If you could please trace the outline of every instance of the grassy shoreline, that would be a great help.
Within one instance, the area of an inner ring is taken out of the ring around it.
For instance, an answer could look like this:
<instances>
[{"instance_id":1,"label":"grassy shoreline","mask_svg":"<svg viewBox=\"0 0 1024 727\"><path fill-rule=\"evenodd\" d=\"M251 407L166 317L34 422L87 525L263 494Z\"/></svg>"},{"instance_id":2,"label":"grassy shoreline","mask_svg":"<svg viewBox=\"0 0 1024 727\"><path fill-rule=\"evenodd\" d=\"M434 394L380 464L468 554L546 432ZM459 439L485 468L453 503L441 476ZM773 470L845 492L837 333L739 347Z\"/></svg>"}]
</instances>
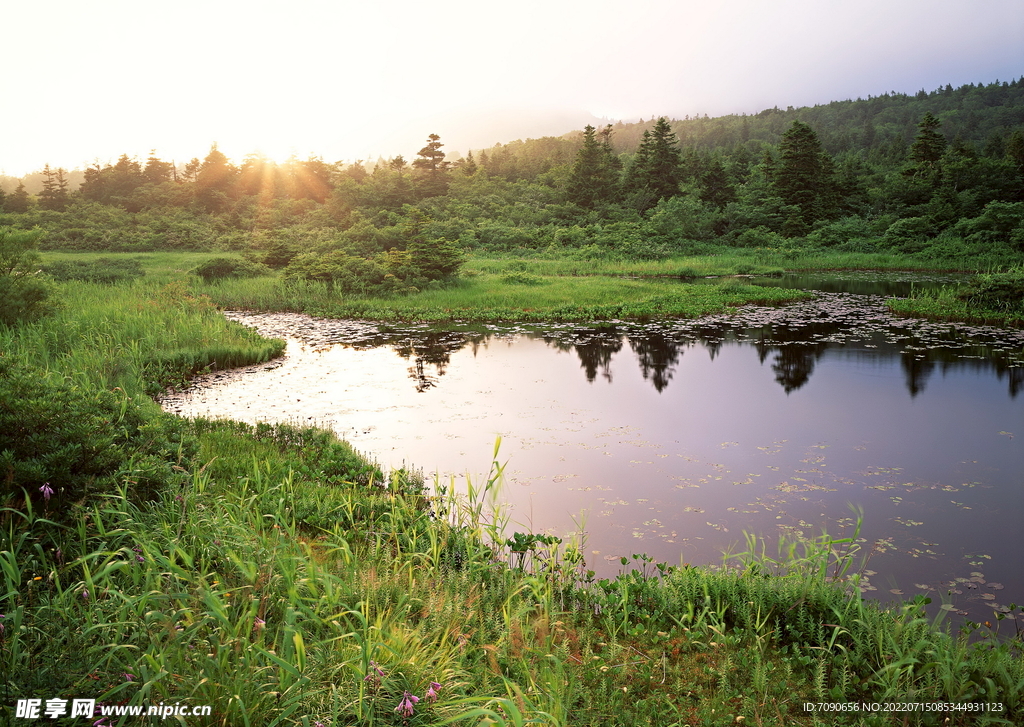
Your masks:
<instances>
[{"instance_id":1,"label":"grassy shoreline","mask_svg":"<svg viewBox=\"0 0 1024 727\"><path fill-rule=\"evenodd\" d=\"M204 284L187 273L198 264L224 253L44 253L44 263L66 260L94 260L101 257L141 259L147 270L146 283L184 281L195 294L206 296L222 309L302 312L317 316L387 321L474 322L520 321L525 322L588 322L620 319L645 320L662 317L692 317L722 312L739 305L780 305L809 297L807 292L745 285L743 275L777 275L787 271L827 271L862 270L935 272L964 271L963 266L951 266L938 261L921 261L893 254L869 253L788 254L777 250L742 250L728 254L649 261L624 261L497 257L470 257L463 277L456 286L424 290L412 296L384 298L343 297L316 282L284 284L276 277L233 279ZM890 310L899 315L1011 327L1024 326L1024 313L994 310L956 299L952 293L921 292L909 298L889 300ZM683 280L717 276L719 285L680 285Z\"/></svg>"}]
</instances>

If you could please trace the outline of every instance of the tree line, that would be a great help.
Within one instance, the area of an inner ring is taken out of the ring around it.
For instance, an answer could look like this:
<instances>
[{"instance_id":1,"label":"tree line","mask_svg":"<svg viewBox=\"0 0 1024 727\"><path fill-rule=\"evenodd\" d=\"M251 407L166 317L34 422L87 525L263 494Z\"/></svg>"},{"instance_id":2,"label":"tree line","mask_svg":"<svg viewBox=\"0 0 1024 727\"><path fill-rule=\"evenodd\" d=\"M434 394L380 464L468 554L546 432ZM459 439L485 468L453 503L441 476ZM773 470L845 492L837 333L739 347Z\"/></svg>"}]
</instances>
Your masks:
<instances>
[{"instance_id":1,"label":"tree line","mask_svg":"<svg viewBox=\"0 0 1024 727\"><path fill-rule=\"evenodd\" d=\"M501 145L449 160L439 135L431 134L410 164L402 155L369 163L330 163L316 157L279 163L254 154L235 164L214 146L203 159L195 158L181 168L152 154L144 161L123 155L115 162L86 169L76 190L68 181L79 173L44 167L36 195L8 183L1 202L0 225L41 230L41 247L88 250L237 249L272 267L287 266L298 253L337 253L369 261L407 253L411 242L444 241L444 250L593 257L655 257L712 252L721 247L785 250L822 249L919 255L956 262L983 256L1004 265L1019 259L1024 246L1024 83L1016 81L833 103L807 109L770 109L752 116L653 120Z\"/></svg>"}]
</instances>

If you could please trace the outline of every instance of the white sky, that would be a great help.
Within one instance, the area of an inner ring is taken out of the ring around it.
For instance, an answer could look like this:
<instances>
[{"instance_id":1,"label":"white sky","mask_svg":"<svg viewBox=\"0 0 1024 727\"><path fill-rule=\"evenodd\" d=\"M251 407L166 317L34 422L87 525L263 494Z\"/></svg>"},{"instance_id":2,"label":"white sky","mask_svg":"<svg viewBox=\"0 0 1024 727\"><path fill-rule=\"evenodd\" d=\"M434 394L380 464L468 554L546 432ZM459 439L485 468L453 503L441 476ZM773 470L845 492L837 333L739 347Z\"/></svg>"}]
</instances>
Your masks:
<instances>
[{"instance_id":1,"label":"white sky","mask_svg":"<svg viewBox=\"0 0 1024 727\"><path fill-rule=\"evenodd\" d=\"M173 3L138 0L7 0L3 9L4 107L0 122L0 170L17 176L48 164L72 168L111 161L124 152L144 158L152 148L162 159L180 162L205 155L214 141L234 161L255 150L273 157L320 155L329 161L415 155L430 132L439 134L448 151L573 130L595 116L626 120L664 115L751 113L773 106L799 106L898 91L1014 79L1024 74L1024 2L1016 0L639 0L629 3L600 0L520 0L516 4L468 0L288 0L183 0Z\"/></svg>"}]
</instances>

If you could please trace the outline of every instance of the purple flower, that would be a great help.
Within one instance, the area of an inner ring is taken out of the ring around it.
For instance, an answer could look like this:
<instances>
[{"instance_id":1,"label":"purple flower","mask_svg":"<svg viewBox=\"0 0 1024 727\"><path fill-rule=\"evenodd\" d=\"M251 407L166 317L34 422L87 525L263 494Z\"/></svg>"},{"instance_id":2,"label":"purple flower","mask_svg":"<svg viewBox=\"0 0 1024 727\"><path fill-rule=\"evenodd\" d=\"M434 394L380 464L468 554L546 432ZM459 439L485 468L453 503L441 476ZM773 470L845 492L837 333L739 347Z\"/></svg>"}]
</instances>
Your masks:
<instances>
[{"instance_id":1,"label":"purple flower","mask_svg":"<svg viewBox=\"0 0 1024 727\"><path fill-rule=\"evenodd\" d=\"M375 661L371 660L368 664L374 673L367 674L364 678L364 681L372 681L376 687L380 682L380 678L384 676L385 672Z\"/></svg>"},{"instance_id":2,"label":"purple flower","mask_svg":"<svg viewBox=\"0 0 1024 727\"><path fill-rule=\"evenodd\" d=\"M0 635L2 635L5 629L3 623L0 623ZM5 614L0 613L0 619L1 619L5 618Z\"/></svg>"},{"instance_id":3,"label":"purple flower","mask_svg":"<svg viewBox=\"0 0 1024 727\"><path fill-rule=\"evenodd\" d=\"M404 717L411 717L414 713L414 705L419 701L419 697L416 696L405 690L402 701L399 704L394 711Z\"/></svg>"},{"instance_id":4,"label":"purple flower","mask_svg":"<svg viewBox=\"0 0 1024 727\"><path fill-rule=\"evenodd\" d=\"M426 699L431 703L436 701L438 696L438 692L441 688L442 684L432 681L425 695Z\"/></svg>"},{"instance_id":5,"label":"purple flower","mask_svg":"<svg viewBox=\"0 0 1024 727\"><path fill-rule=\"evenodd\" d=\"M84 600L87 601L89 600L89 592L87 589L82 591L81 595Z\"/></svg>"},{"instance_id":6,"label":"purple flower","mask_svg":"<svg viewBox=\"0 0 1024 727\"><path fill-rule=\"evenodd\" d=\"M54 491L48 482L38 488L42 495L47 502L55 492Z\"/></svg>"},{"instance_id":7,"label":"purple flower","mask_svg":"<svg viewBox=\"0 0 1024 727\"><path fill-rule=\"evenodd\" d=\"M125 679L125 681L130 682L134 681L135 677L135 675L130 673L124 673L123 675Z\"/></svg>"},{"instance_id":8,"label":"purple flower","mask_svg":"<svg viewBox=\"0 0 1024 727\"><path fill-rule=\"evenodd\" d=\"M265 622L262 618L256 617L254 621L254 629L258 630L265 627Z\"/></svg>"}]
</instances>

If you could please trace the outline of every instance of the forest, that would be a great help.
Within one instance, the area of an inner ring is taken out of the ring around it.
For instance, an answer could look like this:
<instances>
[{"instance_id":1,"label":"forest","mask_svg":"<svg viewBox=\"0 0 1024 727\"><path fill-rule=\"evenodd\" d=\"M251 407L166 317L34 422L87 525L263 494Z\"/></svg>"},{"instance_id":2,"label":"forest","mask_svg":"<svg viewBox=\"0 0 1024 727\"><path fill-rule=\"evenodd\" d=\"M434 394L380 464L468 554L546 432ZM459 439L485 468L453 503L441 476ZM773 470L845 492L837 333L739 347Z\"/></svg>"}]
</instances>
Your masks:
<instances>
[{"instance_id":1,"label":"forest","mask_svg":"<svg viewBox=\"0 0 1024 727\"><path fill-rule=\"evenodd\" d=\"M754 115L670 120L664 118L500 145L448 160L440 136L432 134L410 163L403 156L353 164L331 163L315 158L277 163L254 154L235 164L215 147L181 167L153 156L143 161L124 155L115 162L74 172L48 167L23 179L0 178L1 226L40 230L41 249L75 251L231 250L294 276L368 280L376 286L389 274L412 285L450 277L463 253L596 259L653 259L743 249L772 249L795 254L802 251L887 252L936 261L947 267L1008 266L1020 261L1024 248L1024 80L837 102L811 108L767 109ZM332 255L331 271L301 254Z\"/></svg>"}]
</instances>

